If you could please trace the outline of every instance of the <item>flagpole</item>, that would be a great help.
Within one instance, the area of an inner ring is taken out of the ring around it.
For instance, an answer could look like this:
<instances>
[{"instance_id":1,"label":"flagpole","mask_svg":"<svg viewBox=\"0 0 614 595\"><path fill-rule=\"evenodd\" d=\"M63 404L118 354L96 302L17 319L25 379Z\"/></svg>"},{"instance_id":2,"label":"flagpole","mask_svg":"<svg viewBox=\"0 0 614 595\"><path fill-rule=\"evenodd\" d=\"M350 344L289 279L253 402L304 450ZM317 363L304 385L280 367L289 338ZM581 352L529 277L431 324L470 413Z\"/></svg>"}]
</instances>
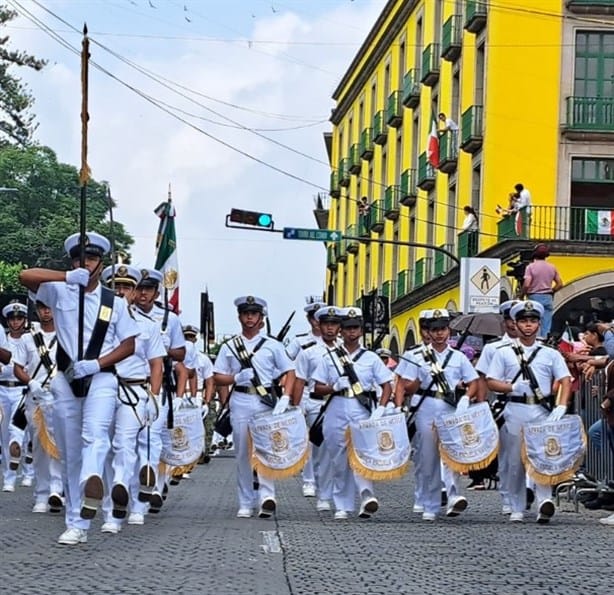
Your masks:
<instances>
[{"instance_id":1,"label":"flagpole","mask_svg":"<svg viewBox=\"0 0 614 595\"><path fill-rule=\"evenodd\" d=\"M88 107L89 43L87 26L84 22L81 58L81 77L82 95L81 118L81 167L79 176L80 186L80 194L79 259L81 268L85 268L86 220L87 185L90 175L90 169L87 162L88 136L88 122L89 118ZM83 356L84 322L85 298L85 290L84 286L79 286L78 334L77 360L81 360Z\"/></svg>"}]
</instances>

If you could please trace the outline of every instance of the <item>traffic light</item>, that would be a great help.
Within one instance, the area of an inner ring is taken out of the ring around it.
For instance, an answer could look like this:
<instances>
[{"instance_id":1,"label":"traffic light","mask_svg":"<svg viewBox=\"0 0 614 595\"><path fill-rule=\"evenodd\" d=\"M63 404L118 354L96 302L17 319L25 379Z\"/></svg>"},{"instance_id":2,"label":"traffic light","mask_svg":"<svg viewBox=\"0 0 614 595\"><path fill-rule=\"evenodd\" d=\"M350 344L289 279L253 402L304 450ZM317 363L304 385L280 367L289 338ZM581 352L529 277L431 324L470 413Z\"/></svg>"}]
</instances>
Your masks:
<instances>
[{"instance_id":1,"label":"traffic light","mask_svg":"<svg viewBox=\"0 0 614 595\"><path fill-rule=\"evenodd\" d=\"M230 215L228 216L228 220L233 223L237 223L250 226L269 229L273 229L274 223L271 214L237 209L231 209Z\"/></svg>"}]
</instances>

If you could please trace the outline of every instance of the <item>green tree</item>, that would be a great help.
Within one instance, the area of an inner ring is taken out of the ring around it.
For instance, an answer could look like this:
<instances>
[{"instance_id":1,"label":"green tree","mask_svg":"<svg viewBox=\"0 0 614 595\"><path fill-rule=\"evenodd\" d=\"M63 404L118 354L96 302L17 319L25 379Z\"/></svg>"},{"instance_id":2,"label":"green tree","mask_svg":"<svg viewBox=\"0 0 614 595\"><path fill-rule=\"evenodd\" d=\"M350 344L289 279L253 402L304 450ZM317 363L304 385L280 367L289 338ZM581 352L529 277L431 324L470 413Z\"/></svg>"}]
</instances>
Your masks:
<instances>
[{"instance_id":1,"label":"green tree","mask_svg":"<svg viewBox=\"0 0 614 595\"><path fill-rule=\"evenodd\" d=\"M20 284L19 277L20 271L24 268L21 263L15 264L10 264L0 261L0 292L24 292L24 287Z\"/></svg>"},{"instance_id":2,"label":"green tree","mask_svg":"<svg viewBox=\"0 0 614 595\"><path fill-rule=\"evenodd\" d=\"M0 244L0 260L9 263L21 263L28 267L63 268L67 263L62 243L67 236L79 231L80 192L78 171L76 167L58 162L55 154L50 148L41 146L11 147L0 148L0 225L3 234ZM99 232L110 238L110 224L105 219L109 211L106 183L90 180L87 189L87 229ZM116 249L128 254L133 241L121 223L115 222L113 228Z\"/></svg>"},{"instance_id":3,"label":"green tree","mask_svg":"<svg viewBox=\"0 0 614 595\"><path fill-rule=\"evenodd\" d=\"M36 128L34 121L34 115L28 112L34 103L34 99L23 82L11 72L16 67L27 67L39 71L45 66L46 62L22 51L8 49L9 35L0 36L0 147L12 144L25 145L29 143ZM0 29L17 16L17 12L9 8L4 4L0 4Z\"/></svg>"}]
</instances>

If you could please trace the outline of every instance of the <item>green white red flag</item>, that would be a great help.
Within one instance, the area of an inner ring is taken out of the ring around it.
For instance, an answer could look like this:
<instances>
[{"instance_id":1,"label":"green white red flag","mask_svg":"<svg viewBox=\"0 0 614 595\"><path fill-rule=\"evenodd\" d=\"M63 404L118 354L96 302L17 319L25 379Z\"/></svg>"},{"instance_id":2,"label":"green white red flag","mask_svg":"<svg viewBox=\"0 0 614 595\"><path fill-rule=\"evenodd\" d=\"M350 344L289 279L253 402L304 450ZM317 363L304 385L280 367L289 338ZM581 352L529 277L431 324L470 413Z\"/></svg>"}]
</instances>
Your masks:
<instances>
[{"instance_id":1,"label":"green white red flag","mask_svg":"<svg viewBox=\"0 0 614 595\"><path fill-rule=\"evenodd\" d=\"M175 209L169 196L168 200L157 207L154 211L156 215L160 218L156 241L156 254L155 269L159 270L163 275L163 286L166 293L165 302L168 298L168 305L175 313L179 313L179 284L177 250L176 242L175 219Z\"/></svg>"},{"instance_id":2,"label":"green white red flag","mask_svg":"<svg viewBox=\"0 0 614 595\"><path fill-rule=\"evenodd\" d=\"M427 141L427 159L431 166L436 169L439 167L440 159L439 148L439 136L437 126L437 122L433 114L431 123L431 127Z\"/></svg>"},{"instance_id":3,"label":"green white red flag","mask_svg":"<svg viewBox=\"0 0 614 595\"><path fill-rule=\"evenodd\" d=\"M614 211L602 210L585 210L585 233L589 234L608 235L614 235Z\"/></svg>"}]
</instances>

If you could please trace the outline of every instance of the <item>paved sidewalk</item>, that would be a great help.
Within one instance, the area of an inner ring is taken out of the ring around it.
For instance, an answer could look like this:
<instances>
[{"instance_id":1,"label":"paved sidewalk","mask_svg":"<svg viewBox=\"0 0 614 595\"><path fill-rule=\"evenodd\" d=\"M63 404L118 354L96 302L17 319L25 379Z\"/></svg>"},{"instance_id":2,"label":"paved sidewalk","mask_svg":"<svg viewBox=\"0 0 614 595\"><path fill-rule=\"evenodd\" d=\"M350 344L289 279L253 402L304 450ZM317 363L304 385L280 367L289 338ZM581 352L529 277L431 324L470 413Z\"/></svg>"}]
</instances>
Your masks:
<instances>
[{"instance_id":1,"label":"paved sidewalk","mask_svg":"<svg viewBox=\"0 0 614 595\"><path fill-rule=\"evenodd\" d=\"M14 494L0 493L0 591L7 594L120 593L199 593L225 595L340 594L489 594L504 595L529 594L610 593L614 527L600 526L596 519L606 515L603 511L574 513L571 505L565 502L550 525L535 525L533 515L522 524L510 524L500 512L499 496L494 492L466 492L470 506L462 516L427 524L411 511L411 474L401 481L376 485L381 509L371 520L333 521L332 514L315 512L315 499L302 497L299 477L278 484L278 514L276 520L236 519L234 459L224 454L213 458L209 465L198 466L191 478L172 489L160 515L148 515L145 526L125 526L119 535L100 534L101 519L96 517L86 545L71 547L56 545L56 539L63 530L63 517L31 514L31 489L19 488Z\"/></svg>"}]
</instances>

